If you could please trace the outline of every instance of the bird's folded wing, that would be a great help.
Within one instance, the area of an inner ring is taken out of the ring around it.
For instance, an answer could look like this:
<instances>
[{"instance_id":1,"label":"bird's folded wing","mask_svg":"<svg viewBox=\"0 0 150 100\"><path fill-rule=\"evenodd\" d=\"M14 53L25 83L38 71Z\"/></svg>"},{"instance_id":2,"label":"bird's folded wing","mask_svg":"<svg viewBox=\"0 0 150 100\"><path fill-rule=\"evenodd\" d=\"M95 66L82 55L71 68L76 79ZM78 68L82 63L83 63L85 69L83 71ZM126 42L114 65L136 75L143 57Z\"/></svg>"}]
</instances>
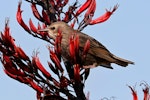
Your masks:
<instances>
[{"instance_id":1,"label":"bird's folded wing","mask_svg":"<svg viewBox=\"0 0 150 100\"><path fill-rule=\"evenodd\" d=\"M115 62L115 59L113 59L112 54L107 50L105 46L104 46L99 42L93 38L85 34L80 34L79 37L79 47L83 49L83 47L84 47L87 40L90 40L90 48L88 52L89 54L93 55L102 59L104 59L111 62Z\"/></svg>"}]
</instances>

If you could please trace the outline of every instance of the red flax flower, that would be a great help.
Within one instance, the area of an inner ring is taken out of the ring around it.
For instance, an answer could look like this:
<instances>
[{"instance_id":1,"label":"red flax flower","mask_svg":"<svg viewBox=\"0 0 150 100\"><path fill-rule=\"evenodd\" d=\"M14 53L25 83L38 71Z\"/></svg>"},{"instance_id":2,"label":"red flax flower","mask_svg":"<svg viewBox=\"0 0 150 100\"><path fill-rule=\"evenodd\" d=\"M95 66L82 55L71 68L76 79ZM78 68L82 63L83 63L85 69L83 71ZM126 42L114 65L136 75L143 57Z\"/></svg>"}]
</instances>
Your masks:
<instances>
[{"instance_id":1,"label":"red flax flower","mask_svg":"<svg viewBox=\"0 0 150 100\"><path fill-rule=\"evenodd\" d=\"M87 19L91 20L91 19L94 15L96 8L96 0L92 0L91 4L90 5L87 10L87 11L84 16L85 19L83 20L87 21Z\"/></svg>"},{"instance_id":2,"label":"red flax flower","mask_svg":"<svg viewBox=\"0 0 150 100\"><path fill-rule=\"evenodd\" d=\"M77 60L75 58L75 52L74 39L72 36L70 39L70 44L69 42L70 46L69 44L70 57L74 60L73 61Z\"/></svg>"},{"instance_id":3,"label":"red flax flower","mask_svg":"<svg viewBox=\"0 0 150 100\"><path fill-rule=\"evenodd\" d=\"M30 33L30 29L29 28L24 22L22 18L22 14L21 5L22 2L19 2L18 7L17 13L16 16L18 22L26 31Z\"/></svg>"},{"instance_id":4,"label":"red flax flower","mask_svg":"<svg viewBox=\"0 0 150 100\"><path fill-rule=\"evenodd\" d=\"M49 25L54 22L59 21L63 21L67 23L71 22L72 23L71 26L74 27L75 23L79 23L79 25L77 29L81 31L82 30L88 25L92 25L96 24L101 23L109 19L111 15L115 12L118 7L118 5L115 6L112 11L110 11L106 10L106 13L103 15L95 19L92 19L92 18L94 15L96 8L96 0L87 0L84 4L79 7L78 5L77 7L78 1L76 1L72 6L71 4L66 12L64 9L70 0L56 0L44 1L34 0L36 1L30 0L26 0L31 3L31 9L33 13L33 14L40 22L45 23L45 26ZM23 28L24 29L29 33L35 37L45 40L51 43L50 39L49 38L45 32L38 32L37 29L40 29L35 27L32 22L30 18L29 22L30 28L26 25L22 18L21 2L19 2L18 7L18 8L16 16L18 22ZM85 10L86 12L82 21L80 23L78 19L79 15L83 13ZM42 8L41 10L42 14L40 15L38 8L37 10L37 5L41 6Z\"/></svg>"},{"instance_id":5,"label":"red flax flower","mask_svg":"<svg viewBox=\"0 0 150 100\"><path fill-rule=\"evenodd\" d=\"M31 8L34 16L39 20L43 22L43 18L42 17L39 13L36 7L36 4L35 3L31 3Z\"/></svg>"},{"instance_id":6,"label":"red flax flower","mask_svg":"<svg viewBox=\"0 0 150 100\"><path fill-rule=\"evenodd\" d=\"M46 32L39 31L50 25L54 22L59 21L63 21L67 23L71 23L71 27L77 26L74 24L78 23L77 29L80 30L84 29L88 25L92 25L103 22L109 19L112 14L114 13L118 6L115 6L112 11L106 10L105 14L93 20L93 18L96 8L96 0L86 0L84 4L78 7L78 1L76 0L74 4L68 6L70 0L24 0L31 3L31 9L33 14L35 18L39 21L37 27L32 21L30 17L29 22L29 27L23 20L21 6L21 2L19 2L17 11L16 18L20 26L26 31L33 36L41 39L47 41L52 44L52 48L48 47L52 63L48 62L48 65L52 73L49 72L42 64L37 55L33 56L31 60L21 47L15 45L14 40L10 34L10 30L8 26L8 22L6 22L4 33L1 32L0 41L0 52L2 53L1 57L1 61L4 67L4 71L8 76L12 78L33 88L37 93L37 100L47 100L56 99L66 100L64 99L73 100L78 100L76 99L86 100L86 97L84 93L84 81L88 78L90 70L88 69L83 69L82 60L86 59L86 54L88 53L91 41L87 40L83 47L83 52L79 52L79 37L76 33L72 38L71 36L68 46L70 56L70 60L74 62L70 64L67 62L63 63L65 64L64 68L61 64L61 56L62 52L61 47L62 38L60 29L58 32L58 35L55 41L52 42L50 36L49 38ZM79 17L84 11L85 13L80 23ZM148 91L144 89L145 97L146 99ZM41 11L37 10L37 6L41 6ZM82 56L80 60L79 58L80 54ZM55 74L56 78L53 77ZM66 11L66 7L68 7Z\"/></svg>"},{"instance_id":7,"label":"red flax flower","mask_svg":"<svg viewBox=\"0 0 150 100\"><path fill-rule=\"evenodd\" d=\"M34 61L37 68L38 69L39 69L46 78L49 79L51 78L51 74L47 71L41 63L38 57L37 56L37 55L32 58L33 63Z\"/></svg>"},{"instance_id":8,"label":"red flax flower","mask_svg":"<svg viewBox=\"0 0 150 100\"><path fill-rule=\"evenodd\" d=\"M52 61L53 61L58 69L62 72L64 71L60 63L60 61L55 52L50 49L49 48L50 53L50 57Z\"/></svg>"},{"instance_id":9,"label":"red flax flower","mask_svg":"<svg viewBox=\"0 0 150 100\"><path fill-rule=\"evenodd\" d=\"M97 24L97 23L101 23L109 19L112 14L117 10L118 6L117 4L116 7L115 5L112 11L108 11L106 8L106 13L99 17L93 20L91 20L90 25Z\"/></svg>"},{"instance_id":10,"label":"red flax flower","mask_svg":"<svg viewBox=\"0 0 150 100\"><path fill-rule=\"evenodd\" d=\"M11 58L5 55L3 55L2 63L5 69L6 70L10 73L18 76L25 76L25 73L18 69L17 68L15 64L13 64L15 63L11 61L13 60L9 59Z\"/></svg>"},{"instance_id":11,"label":"red flax flower","mask_svg":"<svg viewBox=\"0 0 150 100\"><path fill-rule=\"evenodd\" d=\"M34 25L31 19L29 21L30 29L35 33L37 33L37 29Z\"/></svg>"},{"instance_id":12,"label":"red flax flower","mask_svg":"<svg viewBox=\"0 0 150 100\"><path fill-rule=\"evenodd\" d=\"M88 39L87 42L85 44L84 49L82 54L84 58L85 58L85 57L87 54L89 50L90 46L90 41Z\"/></svg>"},{"instance_id":13,"label":"red flax flower","mask_svg":"<svg viewBox=\"0 0 150 100\"><path fill-rule=\"evenodd\" d=\"M79 37L77 33L72 33L71 37L69 39L69 52L71 59L69 59L73 61L72 62L76 63L80 63L79 62L80 59L78 59L79 57Z\"/></svg>"},{"instance_id":14,"label":"red flax flower","mask_svg":"<svg viewBox=\"0 0 150 100\"><path fill-rule=\"evenodd\" d=\"M42 13L43 18L47 24L50 24L50 20L48 15L47 12L43 11L45 10L43 8Z\"/></svg>"},{"instance_id":15,"label":"red flax flower","mask_svg":"<svg viewBox=\"0 0 150 100\"><path fill-rule=\"evenodd\" d=\"M75 64L77 65L74 65L74 78L76 82L80 82L81 81L80 76L80 68L79 64Z\"/></svg>"},{"instance_id":16,"label":"red flax flower","mask_svg":"<svg viewBox=\"0 0 150 100\"><path fill-rule=\"evenodd\" d=\"M76 16L80 15L81 13L89 7L92 1L93 0L87 0L79 9L76 13Z\"/></svg>"},{"instance_id":17,"label":"red flax flower","mask_svg":"<svg viewBox=\"0 0 150 100\"><path fill-rule=\"evenodd\" d=\"M3 43L1 44L6 45L9 47L11 48L7 48L11 50L14 49L15 45L14 40L10 34L10 29L8 25L9 20L6 20L5 26L4 33L1 32L1 38L3 42Z\"/></svg>"},{"instance_id":18,"label":"red flax flower","mask_svg":"<svg viewBox=\"0 0 150 100\"><path fill-rule=\"evenodd\" d=\"M76 36L74 38L74 46L75 56L78 57L79 53L79 37L76 33Z\"/></svg>"},{"instance_id":19,"label":"red flax flower","mask_svg":"<svg viewBox=\"0 0 150 100\"><path fill-rule=\"evenodd\" d=\"M61 44L62 38L62 34L60 30L58 30L58 33L55 41L54 48L56 54L59 58L60 62L61 60Z\"/></svg>"},{"instance_id":20,"label":"red flax flower","mask_svg":"<svg viewBox=\"0 0 150 100\"><path fill-rule=\"evenodd\" d=\"M46 33L44 32L40 32L36 31L40 28L39 27L40 24L38 24L38 28L36 28L31 19L30 17L29 24L30 27L28 27L27 23L26 25L22 18L22 14L23 10L22 12L21 7L22 2L20 1L18 5L17 13L16 14L16 18L19 24L20 25L21 25L23 29L33 36L47 41L50 41L49 38L48 38ZM50 24L50 21L48 16L46 12L43 10L42 14L44 15L42 16L40 15L36 7L36 4L34 3L32 3L31 8L33 12L33 14L39 21L43 22L43 24L47 23L45 24ZM47 25L42 25L45 26Z\"/></svg>"},{"instance_id":21,"label":"red flax flower","mask_svg":"<svg viewBox=\"0 0 150 100\"><path fill-rule=\"evenodd\" d=\"M29 58L22 49L23 48L17 46L15 47L16 55L19 55L17 56L24 60L27 61L25 60L29 60Z\"/></svg>"},{"instance_id":22,"label":"red flax flower","mask_svg":"<svg viewBox=\"0 0 150 100\"><path fill-rule=\"evenodd\" d=\"M144 97L143 95L143 100L150 100L149 87L150 86L146 83L141 83L140 86L144 85L145 88L143 89ZM138 95L135 89L136 88L134 88L130 86L128 87L131 89L133 97L133 100L138 100Z\"/></svg>"},{"instance_id":23,"label":"red flax flower","mask_svg":"<svg viewBox=\"0 0 150 100\"><path fill-rule=\"evenodd\" d=\"M47 33L46 32L38 31L37 32L38 36L39 34L44 40L47 35ZM40 23L38 23L37 27L37 31L38 30L44 29L45 28L45 24L44 23L41 27Z\"/></svg>"},{"instance_id":24,"label":"red flax flower","mask_svg":"<svg viewBox=\"0 0 150 100\"><path fill-rule=\"evenodd\" d=\"M16 75L12 74L5 69L4 70L5 74L14 79L15 80L16 80L22 83L28 84L28 81L23 77Z\"/></svg>"},{"instance_id":25,"label":"red flax flower","mask_svg":"<svg viewBox=\"0 0 150 100\"><path fill-rule=\"evenodd\" d=\"M43 89L36 83L32 80L34 79L28 78L26 78L26 79L32 88L34 89L39 93L43 93Z\"/></svg>"},{"instance_id":26,"label":"red flax flower","mask_svg":"<svg viewBox=\"0 0 150 100\"><path fill-rule=\"evenodd\" d=\"M61 88L65 88L70 84L70 80L67 78L63 76L60 78L60 86Z\"/></svg>"},{"instance_id":27,"label":"red flax flower","mask_svg":"<svg viewBox=\"0 0 150 100\"><path fill-rule=\"evenodd\" d=\"M133 97L133 100L138 100L137 92L134 90L136 89L134 89L130 86L128 87L131 89Z\"/></svg>"},{"instance_id":28,"label":"red flax flower","mask_svg":"<svg viewBox=\"0 0 150 100\"><path fill-rule=\"evenodd\" d=\"M149 88L150 88L148 84L146 83L141 83L140 86L143 85L144 85L145 88L143 90L144 96L143 100L150 100Z\"/></svg>"}]
</instances>

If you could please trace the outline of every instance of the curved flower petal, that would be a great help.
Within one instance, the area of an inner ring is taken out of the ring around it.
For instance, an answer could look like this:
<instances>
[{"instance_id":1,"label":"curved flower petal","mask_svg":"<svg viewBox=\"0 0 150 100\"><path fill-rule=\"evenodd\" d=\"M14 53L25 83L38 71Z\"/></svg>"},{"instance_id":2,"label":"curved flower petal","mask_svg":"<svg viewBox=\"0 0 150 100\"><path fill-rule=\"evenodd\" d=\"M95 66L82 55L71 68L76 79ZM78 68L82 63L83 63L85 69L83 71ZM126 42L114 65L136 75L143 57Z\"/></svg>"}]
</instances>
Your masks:
<instances>
[{"instance_id":1,"label":"curved flower petal","mask_svg":"<svg viewBox=\"0 0 150 100\"><path fill-rule=\"evenodd\" d=\"M43 18L47 24L50 24L50 20L48 15L44 10L43 8L42 13Z\"/></svg>"},{"instance_id":2,"label":"curved flower petal","mask_svg":"<svg viewBox=\"0 0 150 100\"><path fill-rule=\"evenodd\" d=\"M80 82L81 81L80 76L80 68L79 64L75 64L77 65L74 65L74 78L76 82Z\"/></svg>"},{"instance_id":3,"label":"curved flower petal","mask_svg":"<svg viewBox=\"0 0 150 100\"><path fill-rule=\"evenodd\" d=\"M43 18L42 17L39 13L36 7L36 4L34 3L32 3L31 6L32 11L34 16L39 20L43 22Z\"/></svg>"},{"instance_id":4,"label":"curved flower petal","mask_svg":"<svg viewBox=\"0 0 150 100\"><path fill-rule=\"evenodd\" d=\"M130 86L128 86L131 90L132 91L133 99L134 100L138 100L137 92Z\"/></svg>"},{"instance_id":5,"label":"curved flower petal","mask_svg":"<svg viewBox=\"0 0 150 100\"><path fill-rule=\"evenodd\" d=\"M106 13L103 15L91 21L90 24L91 25L104 22L109 19L111 15L115 12L118 7L118 5L114 6L114 7L112 11L110 11L106 10Z\"/></svg>"},{"instance_id":6,"label":"curved flower petal","mask_svg":"<svg viewBox=\"0 0 150 100\"><path fill-rule=\"evenodd\" d=\"M84 17L85 17L86 20L88 17L89 15L89 17L93 17L96 9L96 2L97 1L93 0L92 1L89 7L88 8L87 12L86 12Z\"/></svg>"},{"instance_id":7,"label":"curved flower petal","mask_svg":"<svg viewBox=\"0 0 150 100\"><path fill-rule=\"evenodd\" d=\"M31 32L29 28L24 22L22 18L21 3L23 2L19 2L18 7L18 8L16 16L18 22L24 29L25 30L30 33Z\"/></svg>"},{"instance_id":8,"label":"curved flower petal","mask_svg":"<svg viewBox=\"0 0 150 100\"><path fill-rule=\"evenodd\" d=\"M83 52L83 56L84 56L88 53L90 46L90 41L88 39L87 42L85 44Z\"/></svg>"},{"instance_id":9,"label":"curved flower petal","mask_svg":"<svg viewBox=\"0 0 150 100\"><path fill-rule=\"evenodd\" d=\"M22 49L21 47L17 47L15 48L16 52L20 58L25 60L29 60L29 58Z\"/></svg>"},{"instance_id":10,"label":"curved flower petal","mask_svg":"<svg viewBox=\"0 0 150 100\"><path fill-rule=\"evenodd\" d=\"M80 15L80 14L88 8L91 3L92 0L87 0L79 9L76 13L76 16Z\"/></svg>"},{"instance_id":11,"label":"curved flower petal","mask_svg":"<svg viewBox=\"0 0 150 100\"><path fill-rule=\"evenodd\" d=\"M47 71L41 63L38 57L36 56L32 58L34 59L32 60L34 60L36 65L40 71L41 71L43 75L49 79L51 78L51 74Z\"/></svg>"},{"instance_id":12,"label":"curved flower petal","mask_svg":"<svg viewBox=\"0 0 150 100\"><path fill-rule=\"evenodd\" d=\"M30 29L35 33L37 33L37 29L34 25L31 19L31 17L29 21Z\"/></svg>"},{"instance_id":13,"label":"curved flower petal","mask_svg":"<svg viewBox=\"0 0 150 100\"><path fill-rule=\"evenodd\" d=\"M28 82L31 86L31 87L37 91L37 92L42 93L43 93L43 89L36 83L30 78L26 78Z\"/></svg>"},{"instance_id":14,"label":"curved flower petal","mask_svg":"<svg viewBox=\"0 0 150 100\"><path fill-rule=\"evenodd\" d=\"M64 70L63 69L60 63L60 61L55 53L49 48L50 53L50 57L53 62L55 63L57 68L63 73Z\"/></svg>"}]
</instances>

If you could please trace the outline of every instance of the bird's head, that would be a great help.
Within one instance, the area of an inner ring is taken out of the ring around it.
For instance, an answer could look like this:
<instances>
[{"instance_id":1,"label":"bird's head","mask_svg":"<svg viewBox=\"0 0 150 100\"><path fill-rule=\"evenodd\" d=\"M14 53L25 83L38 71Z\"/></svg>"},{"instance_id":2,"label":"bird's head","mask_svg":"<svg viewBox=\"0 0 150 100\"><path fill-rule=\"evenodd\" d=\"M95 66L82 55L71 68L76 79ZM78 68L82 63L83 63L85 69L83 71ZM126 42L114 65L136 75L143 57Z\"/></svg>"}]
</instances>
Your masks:
<instances>
[{"instance_id":1,"label":"bird's head","mask_svg":"<svg viewBox=\"0 0 150 100\"><path fill-rule=\"evenodd\" d=\"M49 37L55 40L58 34L58 32L61 32L63 37L64 34L66 34L70 31L68 30L72 30L70 26L66 23L65 22L57 21L59 22L55 22L53 23L49 26L44 29L38 31L43 31L48 33Z\"/></svg>"}]
</instances>

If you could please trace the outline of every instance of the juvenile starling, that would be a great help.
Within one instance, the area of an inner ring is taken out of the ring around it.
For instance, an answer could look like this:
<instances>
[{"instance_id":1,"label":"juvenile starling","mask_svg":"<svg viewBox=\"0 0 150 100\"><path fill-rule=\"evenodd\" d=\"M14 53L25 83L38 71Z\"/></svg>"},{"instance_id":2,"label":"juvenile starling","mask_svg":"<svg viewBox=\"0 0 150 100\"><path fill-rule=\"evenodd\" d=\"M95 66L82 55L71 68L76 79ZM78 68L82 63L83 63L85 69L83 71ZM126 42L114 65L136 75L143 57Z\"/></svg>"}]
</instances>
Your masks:
<instances>
[{"instance_id":1,"label":"juvenile starling","mask_svg":"<svg viewBox=\"0 0 150 100\"><path fill-rule=\"evenodd\" d=\"M79 52L82 52L85 44L88 39L90 41L90 45L88 53L87 53L85 61L83 63L83 68L93 68L98 66L102 66L108 68L113 69L111 65L111 63L114 63L119 65L125 67L129 64L134 64L134 62L120 58L114 55L104 46L99 42L90 36L79 31L75 30L66 23L61 21L59 22L55 22L51 24L51 25L41 31L47 31L50 38L53 38L51 39L55 40L57 35L58 35L58 31L60 30L62 35L61 47L62 53L62 57L64 61L68 61L70 60L69 49L69 40L73 33L76 33L79 37ZM81 55L80 56L81 58Z\"/></svg>"}]
</instances>

